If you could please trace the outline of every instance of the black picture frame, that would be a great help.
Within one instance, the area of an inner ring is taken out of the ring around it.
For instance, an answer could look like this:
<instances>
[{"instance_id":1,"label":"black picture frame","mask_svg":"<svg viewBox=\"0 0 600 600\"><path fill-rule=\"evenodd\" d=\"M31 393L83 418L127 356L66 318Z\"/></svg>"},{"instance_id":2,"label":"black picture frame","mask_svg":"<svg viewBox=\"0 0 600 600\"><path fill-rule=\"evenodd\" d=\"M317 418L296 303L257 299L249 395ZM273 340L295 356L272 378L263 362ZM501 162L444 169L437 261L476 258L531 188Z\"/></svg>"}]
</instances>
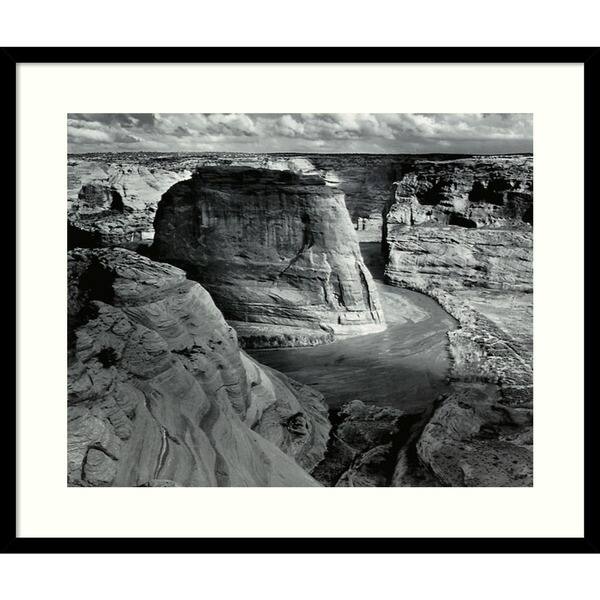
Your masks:
<instances>
[{"instance_id":1,"label":"black picture frame","mask_svg":"<svg viewBox=\"0 0 600 600\"><path fill-rule=\"evenodd\" d=\"M584 66L585 212L585 251L589 257L592 234L589 213L596 168L599 101L596 84L600 76L600 49L589 47L344 47L167 47L12 47L0 49L0 74L9 116L0 125L4 149L3 164L5 173L13 173L8 182L8 199L14 193L15 203L8 201L4 209L15 222L14 237L4 235L8 256L14 258L15 310L19 309L16 294L17 273L16 258L16 150L18 142L16 127L18 104L16 93L17 65L26 63L388 63L578 63ZM169 538L18 538L16 529L17 503L17 484L16 425L18 396L15 382L14 402L6 395L2 413L6 424L0 440L6 471L4 482L4 497L7 502L1 521L0 548L9 553L329 553L595 553L600 551L598 516L599 497L595 483L599 445L595 436L599 413L596 400L590 397L586 368L584 422L584 535L580 538ZM589 352L585 352L585 367L589 367ZM15 319L15 349L18 343Z\"/></svg>"}]
</instances>

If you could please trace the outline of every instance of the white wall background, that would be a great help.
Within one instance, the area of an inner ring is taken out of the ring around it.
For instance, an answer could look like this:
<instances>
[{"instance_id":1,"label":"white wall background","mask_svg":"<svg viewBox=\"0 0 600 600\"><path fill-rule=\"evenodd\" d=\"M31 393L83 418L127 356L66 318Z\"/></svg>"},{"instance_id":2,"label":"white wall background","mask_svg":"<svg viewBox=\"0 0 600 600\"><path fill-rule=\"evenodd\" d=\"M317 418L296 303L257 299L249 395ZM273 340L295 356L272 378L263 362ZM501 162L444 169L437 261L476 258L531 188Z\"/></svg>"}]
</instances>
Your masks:
<instances>
[{"instance_id":1,"label":"white wall background","mask_svg":"<svg viewBox=\"0 0 600 600\"><path fill-rule=\"evenodd\" d=\"M558 1L506 0L495 2L476 0L431 1L355 0L334 1L318 0L273 0L193 2L182 0L136 2L119 0L85 3L78 0L57 0L50 2L22 0L3 3L0 36L4 44L75 45L111 44L116 45L294 45L494 45L499 44L522 45L593 45L598 36L597 4L590 0L571 0L567 3Z\"/></svg>"},{"instance_id":2,"label":"white wall background","mask_svg":"<svg viewBox=\"0 0 600 600\"><path fill-rule=\"evenodd\" d=\"M329 2L318 0L291 2L256 0L249 2L127 2L112 0L89 4L61 0L50 2L3 2L0 23L0 45L294 45L599 45L599 4L584 0L570 2L509 0L499 3L484 3L479 0L455 0L451 2L392 2L388 0ZM35 556L0 557L0 583L6 598L107 599L133 597L156 598L207 597L282 598L361 598L406 597L455 599L585 599L597 597L597 556L301 556Z\"/></svg>"}]
</instances>

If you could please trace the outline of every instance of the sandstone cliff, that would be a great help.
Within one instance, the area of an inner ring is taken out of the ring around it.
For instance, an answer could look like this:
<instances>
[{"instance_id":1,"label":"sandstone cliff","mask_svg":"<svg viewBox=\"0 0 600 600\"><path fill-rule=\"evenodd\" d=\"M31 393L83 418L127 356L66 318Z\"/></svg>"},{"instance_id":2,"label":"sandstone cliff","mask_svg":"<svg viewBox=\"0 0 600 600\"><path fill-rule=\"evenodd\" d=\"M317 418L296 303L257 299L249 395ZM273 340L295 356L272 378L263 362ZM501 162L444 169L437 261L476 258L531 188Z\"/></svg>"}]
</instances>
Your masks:
<instances>
[{"instance_id":1,"label":"sandstone cliff","mask_svg":"<svg viewBox=\"0 0 600 600\"><path fill-rule=\"evenodd\" d=\"M76 236L79 227L83 232L82 239L89 245L129 245L143 235L151 239L153 213L161 193L168 189L160 183L172 176L172 183L185 178L198 166L242 166L252 168L279 168L290 160L306 163L305 170L315 172L344 192L347 206L359 241L380 241L382 224L381 213L388 200L390 188L394 182L416 175L419 179L418 192L436 218L446 222L455 210L452 201L446 205L445 200L451 191L452 197L461 199L457 206L459 214L461 201L470 202L470 218L481 224L500 223L505 211L531 223L532 157L527 155L449 157L445 155L420 155L307 154L303 156L283 154L226 153L135 153L114 155L101 153L86 156L70 155L68 165L68 195L72 233ZM134 206L137 218L131 221L113 210L94 219L89 217L89 203L81 202L79 195L86 197L97 195L106 199L104 206L112 206L113 190L129 207ZM161 190L157 196L154 188L158 181ZM508 212L499 206L501 202L509 208Z\"/></svg>"},{"instance_id":2,"label":"sandstone cliff","mask_svg":"<svg viewBox=\"0 0 600 600\"><path fill-rule=\"evenodd\" d=\"M68 168L68 211L69 243L70 247L106 247L115 246L134 247L138 243L153 238L153 221L156 208L161 195L175 183L190 176L190 171L182 165L174 165L170 170L157 166L132 163L108 163L100 161L70 161Z\"/></svg>"},{"instance_id":3,"label":"sandstone cliff","mask_svg":"<svg viewBox=\"0 0 600 600\"><path fill-rule=\"evenodd\" d=\"M533 202L531 163L530 157L466 159L442 162L422 161L415 163L391 189L390 199L384 209L383 246L386 259L386 280L394 284L410 286L435 285L448 289L476 286L527 291L532 289Z\"/></svg>"},{"instance_id":4,"label":"sandstone cliff","mask_svg":"<svg viewBox=\"0 0 600 600\"><path fill-rule=\"evenodd\" d=\"M386 280L391 283L408 287L420 287L430 284L437 285L445 289L467 288L477 286L493 289L509 289L532 292L533 278L533 241L532 230L466 229L454 226L416 226L396 225L388 220L385 246L387 257L385 271Z\"/></svg>"},{"instance_id":5,"label":"sandstone cliff","mask_svg":"<svg viewBox=\"0 0 600 600\"><path fill-rule=\"evenodd\" d=\"M177 268L152 261L124 249L73 250L68 257L69 355L68 392L68 472L70 485L121 486L308 486L319 485L308 473L323 458L330 425L321 395L269 368L263 367L239 350L235 331L228 326L206 291Z\"/></svg>"},{"instance_id":6,"label":"sandstone cliff","mask_svg":"<svg viewBox=\"0 0 600 600\"><path fill-rule=\"evenodd\" d=\"M400 178L392 187L390 200L384 210L383 239L386 282L423 292L436 299L447 312L458 320L460 327L448 333L452 367L450 372L451 392L439 400L437 408L426 417L400 452L392 483L399 486L530 486L533 480L532 432L533 406L533 388L531 314L528 310L520 322L519 304L530 308L533 285L533 193L531 156L515 156L439 161L419 160L404 169Z\"/></svg>"},{"instance_id":7,"label":"sandstone cliff","mask_svg":"<svg viewBox=\"0 0 600 600\"><path fill-rule=\"evenodd\" d=\"M269 165L265 168L237 166L203 167L197 169L191 180L178 183L163 195L156 214L153 253L157 258L183 268L191 278L205 286L221 310L248 345L260 346L312 344L331 340L333 335L365 333L384 329L383 317L376 289L363 261L342 193L304 162L299 167L295 161L287 161L285 169Z\"/></svg>"},{"instance_id":8,"label":"sandstone cliff","mask_svg":"<svg viewBox=\"0 0 600 600\"><path fill-rule=\"evenodd\" d=\"M382 209L387 202L391 185L398 178L399 166L404 159L394 155L327 154L307 155L307 158L323 173L329 177L337 179L337 185L345 194L346 204L356 231L357 236L360 241L381 241Z\"/></svg>"}]
</instances>

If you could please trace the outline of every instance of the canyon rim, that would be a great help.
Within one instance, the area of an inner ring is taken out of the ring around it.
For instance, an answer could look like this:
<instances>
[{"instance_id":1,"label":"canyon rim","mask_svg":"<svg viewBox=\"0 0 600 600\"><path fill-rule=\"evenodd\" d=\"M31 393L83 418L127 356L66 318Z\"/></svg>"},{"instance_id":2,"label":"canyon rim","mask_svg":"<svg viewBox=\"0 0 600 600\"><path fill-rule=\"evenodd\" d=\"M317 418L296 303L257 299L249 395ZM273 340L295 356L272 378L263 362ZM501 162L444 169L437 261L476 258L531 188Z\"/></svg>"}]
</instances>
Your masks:
<instances>
[{"instance_id":1,"label":"canyon rim","mask_svg":"<svg viewBox=\"0 0 600 600\"><path fill-rule=\"evenodd\" d=\"M533 133L531 114L93 114L68 114L67 200L68 372L67 407L68 429L67 468L69 486L176 487L180 486L343 487L520 487L533 485Z\"/></svg>"}]
</instances>

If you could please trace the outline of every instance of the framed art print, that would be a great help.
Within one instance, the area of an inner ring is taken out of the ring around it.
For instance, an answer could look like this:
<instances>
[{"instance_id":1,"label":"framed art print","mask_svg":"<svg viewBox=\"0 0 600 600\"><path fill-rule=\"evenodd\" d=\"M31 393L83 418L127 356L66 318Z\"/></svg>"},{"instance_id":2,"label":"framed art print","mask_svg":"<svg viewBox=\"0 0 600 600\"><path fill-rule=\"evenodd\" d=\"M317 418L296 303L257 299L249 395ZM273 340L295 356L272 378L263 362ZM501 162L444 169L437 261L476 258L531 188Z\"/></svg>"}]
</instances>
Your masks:
<instances>
[{"instance_id":1,"label":"framed art print","mask_svg":"<svg viewBox=\"0 0 600 600\"><path fill-rule=\"evenodd\" d=\"M2 79L15 101L15 120L5 124L5 140L15 139L17 302L15 442L5 437L5 455L15 462L15 512L4 517L8 551L277 552L450 552L595 551L598 540L591 487L597 447L591 433L596 408L584 394L584 192L590 195L594 156L596 48L472 48L196 48L6 48L2 55Z\"/></svg>"}]
</instances>

